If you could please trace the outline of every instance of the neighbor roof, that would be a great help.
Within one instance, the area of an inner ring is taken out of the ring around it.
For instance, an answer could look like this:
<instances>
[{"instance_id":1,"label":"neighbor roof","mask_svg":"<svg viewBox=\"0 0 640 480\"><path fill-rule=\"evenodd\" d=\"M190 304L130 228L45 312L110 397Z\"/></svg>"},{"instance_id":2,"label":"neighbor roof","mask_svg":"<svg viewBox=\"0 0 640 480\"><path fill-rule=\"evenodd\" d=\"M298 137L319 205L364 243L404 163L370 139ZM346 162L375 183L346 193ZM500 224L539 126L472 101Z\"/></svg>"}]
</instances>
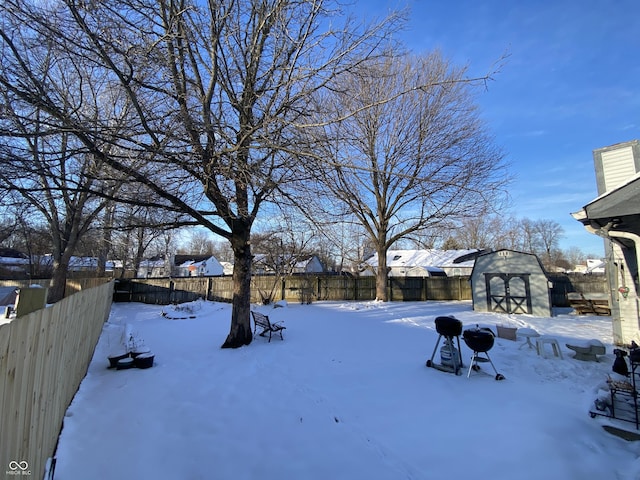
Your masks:
<instances>
[{"instance_id":1,"label":"neighbor roof","mask_svg":"<svg viewBox=\"0 0 640 480\"><path fill-rule=\"evenodd\" d=\"M469 260L457 263L456 259L479 251L476 249L463 249L449 250L427 249L419 250L387 250L387 266L392 268L395 267L421 267L425 268L432 267L473 267L474 261L473 257ZM372 266L377 266L377 254L365 261Z\"/></svg>"}]
</instances>

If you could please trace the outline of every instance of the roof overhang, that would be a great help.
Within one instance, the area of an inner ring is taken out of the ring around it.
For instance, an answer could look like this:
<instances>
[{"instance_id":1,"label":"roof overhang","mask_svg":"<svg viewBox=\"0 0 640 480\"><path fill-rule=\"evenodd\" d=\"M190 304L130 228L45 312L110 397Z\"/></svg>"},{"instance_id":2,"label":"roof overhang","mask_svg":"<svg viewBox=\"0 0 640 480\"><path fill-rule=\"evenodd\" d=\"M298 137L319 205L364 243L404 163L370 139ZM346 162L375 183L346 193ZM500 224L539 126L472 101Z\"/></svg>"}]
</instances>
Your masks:
<instances>
[{"instance_id":1,"label":"roof overhang","mask_svg":"<svg viewBox=\"0 0 640 480\"><path fill-rule=\"evenodd\" d=\"M598 197L583 207L581 211L571 214L574 218L582 223L589 232L608 238L613 239L627 246L630 240L610 233L615 232L622 232L640 235L640 176L636 176L630 181L619 187Z\"/></svg>"}]
</instances>

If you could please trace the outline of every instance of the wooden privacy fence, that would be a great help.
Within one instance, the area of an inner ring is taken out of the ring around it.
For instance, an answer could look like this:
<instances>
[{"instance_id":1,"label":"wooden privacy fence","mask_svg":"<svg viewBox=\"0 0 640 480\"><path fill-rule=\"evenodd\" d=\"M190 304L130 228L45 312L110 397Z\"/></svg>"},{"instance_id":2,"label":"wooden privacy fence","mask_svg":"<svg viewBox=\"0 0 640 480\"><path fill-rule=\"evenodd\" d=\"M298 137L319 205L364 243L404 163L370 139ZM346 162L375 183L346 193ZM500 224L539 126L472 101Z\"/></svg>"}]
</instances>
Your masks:
<instances>
[{"instance_id":1,"label":"wooden privacy fence","mask_svg":"<svg viewBox=\"0 0 640 480\"><path fill-rule=\"evenodd\" d=\"M570 307L570 303L568 299L568 293L577 292L584 294L609 294L609 286L605 274L592 274L588 275L580 274L549 274L549 279L553 284L553 288L551 289L552 305L558 307Z\"/></svg>"},{"instance_id":2,"label":"wooden privacy fence","mask_svg":"<svg viewBox=\"0 0 640 480\"><path fill-rule=\"evenodd\" d=\"M355 277L332 275L297 275L288 277L264 276L254 276L251 283L252 295L252 302L259 303L266 297L276 300L307 303L317 300L374 300L376 296L375 277ZM231 276L218 277L179 278L165 279L128 279L116 281L114 301L130 301L157 304L183 303L201 298L218 301L230 301L233 297L233 284ZM414 300L471 300L471 288L467 277L440 277L436 278L396 277L389 279L388 287L391 300L405 301Z\"/></svg>"},{"instance_id":3,"label":"wooden privacy fence","mask_svg":"<svg viewBox=\"0 0 640 480\"><path fill-rule=\"evenodd\" d=\"M317 300L373 300L376 296L375 276L355 277L336 275L299 275L286 277L266 276L252 276L252 302L259 303L266 297L277 300L307 303ZM233 282L230 276L217 277L134 279L117 280L114 295L114 301L131 301L155 304L183 303L200 298L217 301L230 301L233 297ZM388 290L390 301L460 300L472 300L470 277L390 277L388 283ZM568 307L567 293L576 291L585 293L608 292L605 276L565 275L550 275L553 286L551 293L553 306Z\"/></svg>"},{"instance_id":4,"label":"wooden privacy fence","mask_svg":"<svg viewBox=\"0 0 640 480\"><path fill-rule=\"evenodd\" d=\"M49 307L0 325L0 477L12 478L31 473L31 478L43 478L47 459L53 455L64 414L85 375L103 326L109 315L113 292L113 282L103 283L101 286L78 292Z\"/></svg>"},{"instance_id":5,"label":"wooden privacy fence","mask_svg":"<svg viewBox=\"0 0 640 480\"><path fill-rule=\"evenodd\" d=\"M65 297L72 295L80 291L107 283L112 280L111 278L101 277L96 278L87 278L67 279L65 287ZM0 280L0 287L7 287L26 288L32 285L38 285L45 288L49 288L51 283L51 279L35 279L33 280Z\"/></svg>"}]
</instances>

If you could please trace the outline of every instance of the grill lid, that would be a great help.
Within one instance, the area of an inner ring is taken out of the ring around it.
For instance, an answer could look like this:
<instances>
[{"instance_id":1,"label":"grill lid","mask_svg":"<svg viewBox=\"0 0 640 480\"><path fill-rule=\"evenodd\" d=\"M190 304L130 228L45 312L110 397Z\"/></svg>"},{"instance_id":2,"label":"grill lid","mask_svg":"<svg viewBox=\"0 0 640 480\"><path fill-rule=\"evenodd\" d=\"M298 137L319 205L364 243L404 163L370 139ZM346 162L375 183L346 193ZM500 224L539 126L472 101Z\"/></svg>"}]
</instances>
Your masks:
<instances>
[{"instance_id":1,"label":"grill lid","mask_svg":"<svg viewBox=\"0 0 640 480\"><path fill-rule=\"evenodd\" d=\"M488 352L493 346L495 337L492 331L488 328L474 328L463 331L463 339L469 348L477 352Z\"/></svg>"},{"instance_id":2,"label":"grill lid","mask_svg":"<svg viewBox=\"0 0 640 480\"><path fill-rule=\"evenodd\" d=\"M455 336L459 336L462 332L462 322L459 320L452 316L440 316L435 318L436 331L440 334L448 337Z\"/></svg>"}]
</instances>

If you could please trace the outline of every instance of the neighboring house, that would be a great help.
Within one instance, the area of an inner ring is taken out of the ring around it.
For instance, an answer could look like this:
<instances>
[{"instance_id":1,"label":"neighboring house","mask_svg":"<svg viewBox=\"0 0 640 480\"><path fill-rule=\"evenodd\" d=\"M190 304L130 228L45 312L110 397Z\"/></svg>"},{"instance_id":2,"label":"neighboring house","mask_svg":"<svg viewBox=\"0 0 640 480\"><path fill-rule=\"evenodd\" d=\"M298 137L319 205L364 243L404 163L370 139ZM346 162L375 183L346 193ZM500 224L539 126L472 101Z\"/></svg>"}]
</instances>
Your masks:
<instances>
[{"instance_id":1,"label":"neighboring house","mask_svg":"<svg viewBox=\"0 0 640 480\"><path fill-rule=\"evenodd\" d=\"M175 255L174 259L173 276L178 277L201 276L218 276L223 275L223 267L215 257L210 255Z\"/></svg>"},{"instance_id":2,"label":"neighboring house","mask_svg":"<svg viewBox=\"0 0 640 480\"><path fill-rule=\"evenodd\" d=\"M575 265L573 272L576 273L588 274L599 273L605 273L605 261L600 259L587 259L585 264Z\"/></svg>"},{"instance_id":3,"label":"neighboring house","mask_svg":"<svg viewBox=\"0 0 640 480\"><path fill-rule=\"evenodd\" d=\"M164 255L156 256L142 261L138 269L137 274L137 278L170 277L217 276L223 274L223 267L213 255L206 254L204 255L178 255L172 256L167 260Z\"/></svg>"},{"instance_id":4,"label":"neighboring house","mask_svg":"<svg viewBox=\"0 0 640 480\"><path fill-rule=\"evenodd\" d=\"M514 314L531 314L539 316L550 316L552 312L550 290L551 286L546 273L536 254L519 252L505 249L484 253L477 257L471 276L473 304L474 311Z\"/></svg>"},{"instance_id":5,"label":"neighboring house","mask_svg":"<svg viewBox=\"0 0 640 480\"><path fill-rule=\"evenodd\" d=\"M606 272L610 293L614 343L618 345L628 345L633 341L640 344L640 299L638 282L640 243L640 141L635 140L594 150L593 153L598 197L593 200L571 216L583 224L586 230L603 238L605 246Z\"/></svg>"},{"instance_id":6,"label":"neighboring house","mask_svg":"<svg viewBox=\"0 0 640 480\"><path fill-rule=\"evenodd\" d=\"M229 276L233 274L233 268L234 266L232 262L226 262L224 261L219 263L223 266L223 275L228 276Z\"/></svg>"},{"instance_id":7,"label":"neighboring house","mask_svg":"<svg viewBox=\"0 0 640 480\"><path fill-rule=\"evenodd\" d=\"M303 274L304 273L324 273L325 269L320 259L315 254L310 256L298 259L298 260L293 267L293 273Z\"/></svg>"},{"instance_id":8,"label":"neighboring house","mask_svg":"<svg viewBox=\"0 0 640 480\"><path fill-rule=\"evenodd\" d=\"M475 258L481 251L474 249L442 250L433 249L425 249L421 250L387 250L387 265L389 277L421 277L444 276L470 276L474 264ZM365 261L361 268L361 276L374 276L378 263L378 254L374 255Z\"/></svg>"},{"instance_id":9,"label":"neighboring house","mask_svg":"<svg viewBox=\"0 0 640 480\"><path fill-rule=\"evenodd\" d=\"M13 273L28 274L30 262L27 255L15 249L3 248L0 251L0 269L5 272L9 273L9 272Z\"/></svg>"},{"instance_id":10,"label":"neighboring house","mask_svg":"<svg viewBox=\"0 0 640 480\"><path fill-rule=\"evenodd\" d=\"M98 270L99 259L96 257L89 257L73 256L69 259L68 272L94 272ZM34 263L38 263L42 267L47 267L52 269L54 264L53 255L47 254L34 261ZM105 271L110 273L114 271L115 266L114 262L107 260L105 266Z\"/></svg>"},{"instance_id":11,"label":"neighboring house","mask_svg":"<svg viewBox=\"0 0 640 480\"><path fill-rule=\"evenodd\" d=\"M266 254L255 254L253 261L253 274L260 275L268 275L277 273L282 274L300 274L323 273L325 272L324 266L318 256L314 255L296 256L281 256L277 258Z\"/></svg>"},{"instance_id":12,"label":"neighboring house","mask_svg":"<svg viewBox=\"0 0 640 480\"><path fill-rule=\"evenodd\" d=\"M167 277L171 276L172 264L163 256L159 255L148 259L142 260L136 273L136 278L144 278Z\"/></svg>"},{"instance_id":13,"label":"neighboring house","mask_svg":"<svg viewBox=\"0 0 640 480\"><path fill-rule=\"evenodd\" d=\"M33 262L30 262L26 255L19 253L13 253L11 257L6 256L8 249L2 249L0 252L0 268L15 272L28 273L30 263L50 271L53 267L54 262L52 254L33 257ZM97 257L90 257L72 256L69 261L68 272L94 272L98 270L98 265L99 261ZM113 272L117 262L108 260L105 265L105 270L108 274Z\"/></svg>"},{"instance_id":14,"label":"neighboring house","mask_svg":"<svg viewBox=\"0 0 640 480\"><path fill-rule=\"evenodd\" d=\"M99 259L96 257L80 257L72 256L70 260L69 265L68 271L74 272L87 271L97 271L98 267ZM115 266L113 261L107 260L105 264L105 272L113 272Z\"/></svg>"}]
</instances>

